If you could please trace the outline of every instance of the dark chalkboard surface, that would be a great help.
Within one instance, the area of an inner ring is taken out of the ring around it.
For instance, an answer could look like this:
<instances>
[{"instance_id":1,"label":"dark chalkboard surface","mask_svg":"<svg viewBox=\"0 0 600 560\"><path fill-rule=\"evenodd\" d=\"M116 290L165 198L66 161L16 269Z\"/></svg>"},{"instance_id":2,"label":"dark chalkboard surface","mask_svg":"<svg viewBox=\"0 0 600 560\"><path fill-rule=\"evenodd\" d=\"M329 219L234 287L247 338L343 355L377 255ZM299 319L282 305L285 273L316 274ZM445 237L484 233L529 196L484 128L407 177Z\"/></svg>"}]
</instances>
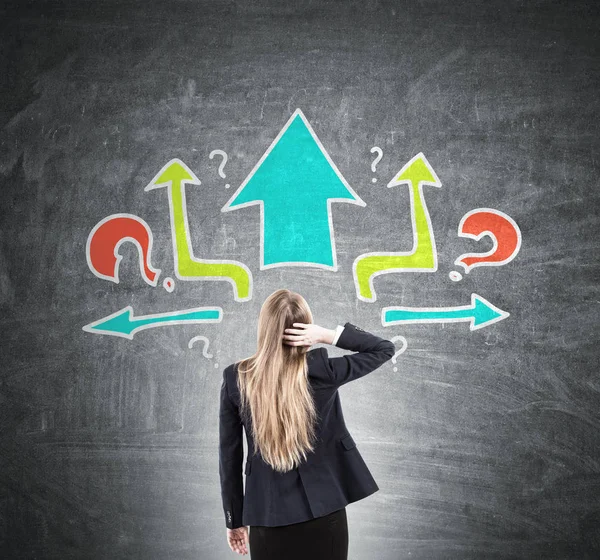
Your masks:
<instances>
[{"instance_id":1,"label":"dark chalkboard surface","mask_svg":"<svg viewBox=\"0 0 600 560\"><path fill-rule=\"evenodd\" d=\"M259 308L269 294L283 286L303 294L311 306L316 322L329 328L348 321L397 342L398 356L370 376L340 389L347 423L381 491L348 507L351 559L591 559L600 557L600 377L598 372L599 282L599 31L595 2L507 1L260 1L12 0L0 7L0 322L2 326L0 389L0 558L195 558L219 560L230 557L219 491L217 448L218 393L223 367L254 352ZM298 117L287 151L252 177L252 172L294 114ZM309 174L301 138L319 143L331 161ZM260 196L294 191L295 206L286 198L224 210L235 196ZM283 211L296 212L293 231L279 220ZM393 252L395 261L365 256ZM186 181L182 194L167 181ZM194 259L214 261L203 271Z\"/></svg>"}]
</instances>

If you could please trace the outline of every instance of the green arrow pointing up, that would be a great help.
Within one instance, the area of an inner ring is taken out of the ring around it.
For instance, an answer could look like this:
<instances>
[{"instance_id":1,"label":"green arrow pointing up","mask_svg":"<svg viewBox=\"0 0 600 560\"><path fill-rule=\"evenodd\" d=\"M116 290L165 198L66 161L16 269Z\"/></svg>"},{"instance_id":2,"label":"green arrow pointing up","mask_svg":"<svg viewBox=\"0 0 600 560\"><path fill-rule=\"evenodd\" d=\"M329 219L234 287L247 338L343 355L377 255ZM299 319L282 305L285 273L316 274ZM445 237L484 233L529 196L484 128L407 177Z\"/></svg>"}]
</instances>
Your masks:
<instances>
[{"instance_id":1,"label":"green arrow pointing up","mask_svg":"<svg viewBox=\"0 0 600 560\"><path fill-rule=\"evenodd\" d=\"M376 294L373 285L373 279L381 274L400 272L433 272L437 270L437 255L432 225L425 201L423 190L423 186L427 185L439 188L442 184L423 153L419 153L410 160L386 186L391 187L405 184L409 187L414 245L412 250L404 252L371 252L358 256L353 263L353 270L357 299L370 302L376 301Z\"/></svg>"},{"instance_id":2,"label":"green arrow pointing up","mask_svg":"<svg viewBox=\"0 0 600 560\"><path fill-rule=\"evenodd\" d=\"M212 260L196 258L193 254L190 230L188 222L185 188L186 184L201 185L200 181L187 165L181 160L175 158L166 163L145 188L146 191L164 187L168 189L174 256L175 274L180 280L221 280L229 282L234 288L234 296L237 301L248 301L252 295L252 276L248 267L241 262L230 260Z\"/></svg>"}]
</instances>

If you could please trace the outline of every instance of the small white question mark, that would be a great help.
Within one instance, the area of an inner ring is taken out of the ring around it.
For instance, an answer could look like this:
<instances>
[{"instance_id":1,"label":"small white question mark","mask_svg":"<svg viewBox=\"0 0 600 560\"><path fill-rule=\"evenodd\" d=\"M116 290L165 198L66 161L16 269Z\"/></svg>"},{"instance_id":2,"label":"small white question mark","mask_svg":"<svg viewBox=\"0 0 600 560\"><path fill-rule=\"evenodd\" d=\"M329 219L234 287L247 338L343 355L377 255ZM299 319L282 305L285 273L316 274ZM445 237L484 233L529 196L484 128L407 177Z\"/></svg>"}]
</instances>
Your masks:
<instances>
[{"instance_id":1,"label":"small white question mark","mask_svg":"<svg viewBox=\"0 0 600 560\"><path fill-rule=\"evenodd\" d=\"M376 146L370 149L371 153L378 153L378 155L372 163L371 165L371 169L374 174L376 171L376 166L381 160L383 156L383 152L381 148ZM373 177L371 182L375 183L377 182L377 178Z\"/></svg>"},{"instance_id":2,"label":"small white question mark","mask_svg":"<svg viewBox=\"0 0 600 560\"><path fill-rule=\"evenodd\" d=\"M390 340L394 342L398 340L401 340L403 345L401 349L397 351L396 352L392 358L392 363L396 364L397 357L403 353L407 348L407 341L405 337L400 335L397 335ZM397 367L394 367L392 371L397 372Z\"/></svg>"},{"instance_id":3,"label":"small white question mark","mask_svg":"<svg viewBox=\"0 0 600 560\"><path fill-rule=\"evenodd\" d=\"M193 337L189 342L187 346L191 349L195 341L202 340L205 342L203 349L203 356L207 358L212 358L213 356L207 352L209 344L209 341L207 337L201 335Z\"/></svg>"},{"instance_id":4,"label":"small white question mark","mask_svg":"<svg viewBox=\"0 0 600 560\"><path fill-rule=\"evenodd\" d=\"M228 157L225 151L218 149L216 149L210 152L209 157L212 160L216 154L217 155L221 156L223 159L219 166L218 171L220 177L226 178L225 171L224 173L224 168L228 160ZM228 188L231 186L227 183L224 187Z\"/></svg>"}]
</instances>

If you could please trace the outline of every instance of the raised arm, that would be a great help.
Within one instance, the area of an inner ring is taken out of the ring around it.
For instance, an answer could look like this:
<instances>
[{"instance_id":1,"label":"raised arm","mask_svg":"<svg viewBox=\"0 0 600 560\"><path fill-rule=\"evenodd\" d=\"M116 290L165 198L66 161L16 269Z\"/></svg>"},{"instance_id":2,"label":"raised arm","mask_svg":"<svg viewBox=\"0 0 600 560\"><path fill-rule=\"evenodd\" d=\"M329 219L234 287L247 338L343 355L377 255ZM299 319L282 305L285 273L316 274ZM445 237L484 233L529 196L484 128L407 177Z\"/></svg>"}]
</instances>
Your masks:
<instances>
[{"instance_id":1,"label":"raised arm","mask_svg":"<svg viewBox=\"0 0 600 560\"><path fill-rule=\"evenodd\" d=\"M390 341L367 331L346 321L344 327L336 329L336 335L331 338L338 347L356 352L356 353L340 357L329 358L326 349L322 348L323 357L333 383L338 386L360 378L377 369L392 358L396 352L395 345Z\"/></svg>"}]
</instances>

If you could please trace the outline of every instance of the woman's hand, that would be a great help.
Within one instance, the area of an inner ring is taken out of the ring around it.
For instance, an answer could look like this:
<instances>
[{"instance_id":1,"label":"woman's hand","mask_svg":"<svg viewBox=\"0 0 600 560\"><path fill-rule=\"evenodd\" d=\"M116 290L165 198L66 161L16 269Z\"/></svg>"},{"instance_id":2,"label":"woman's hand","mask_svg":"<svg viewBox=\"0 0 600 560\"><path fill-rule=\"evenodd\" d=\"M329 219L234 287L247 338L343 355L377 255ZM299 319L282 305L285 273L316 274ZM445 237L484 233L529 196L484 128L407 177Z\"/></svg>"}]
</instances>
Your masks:
<instances>
[{"instance_id":1,"label":"woman's hand","mask_svg":"<svg viewBox=\"0 0 600 560\"><path fill-rule=\"evenodd\" d=\"M236 552L243 555L248 553L248 526L243 526L238 528L232 529L227 528L227 537L228 543L232 551Z\"/></svg>"},{"instance_id":2,"label":"woman's hand","mask_svg":"<svg viewBox=\"0 0 600 560\"><path fill-rule=\"evenodd\" d=\"M288 345L293 346L309 346L320 343L324 343L331 344L335 335L335 331L321 327L315 324L293 323L293 328L289 328L285 329L283 337L283 342Z\"/></svg>"}]
</instances>

